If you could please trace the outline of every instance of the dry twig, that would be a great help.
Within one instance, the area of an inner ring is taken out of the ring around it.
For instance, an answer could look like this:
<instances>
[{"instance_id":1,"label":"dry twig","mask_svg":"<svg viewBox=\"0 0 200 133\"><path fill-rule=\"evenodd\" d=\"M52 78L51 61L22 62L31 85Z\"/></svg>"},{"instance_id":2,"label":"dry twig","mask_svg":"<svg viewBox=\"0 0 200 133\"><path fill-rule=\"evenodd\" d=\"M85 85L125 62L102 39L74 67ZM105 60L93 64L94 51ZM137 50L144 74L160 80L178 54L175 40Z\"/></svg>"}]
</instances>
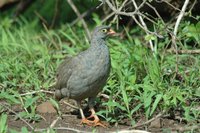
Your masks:
<instances>
[{"instance_id":1,"label":"dry twig","mask_svg":"<svg viewBox=\"0 0 200 133\"><path fill-rule=\"evenodd\" d=\"M140 8L144 6L145 3L146 5L147 0L144 0L138 7L135 1L133 0L132 1L133 5L134 3L135 10L131 12L125 12L120 10L124 7L126 1L125 0L123 4L122 2L122 6L120 8L116 9L109 0L105 0L106 3L113 12L114 13L110 13L113 14L111 15L107 18L105 19L109 19L108 18L115 14L117 15L121 15L125 16L132 17L137 24L148 34L152 34L158 36L160 38L162 38L162 36L157 34L157 33L149 31L144 21L143 20L142 16L143 16L145 15L141 15L140 11L139 13ZM153 52L153 44L151 40L150 41L150 46ZM139 16L140 22L136 19L135 15L138 15ZM145 17L146 19L150 20L152 19L149 19L146 15ZM115 21L116 16L114 19Z\"/></svg>"},{"instance_id":2,"label":"dry twig","mask_svg":"<svg viewBox=\"0 0 200 133\"><path fill-rule=\"evenodd\" d=\"M121 11L122 9L125 5L128 0L124 0L124 1L120 7L119 6L118 11ZM111 23L116 21L116 20L118 17L118 15L115 15L115 16Z\"/></svg>"},{"instance_id":3,"label":"dry twig","mask_svg":"<svg viewBox=\"0 0 200 133\"><path fill-rule=\"evenodd\" d=\"M161 113L160 113L151 119L145 122L140 124L136 124L136 125L128 129L132 129L146 125L159 118L162 116L164 116L162 115L166 112L164 111Z\"/></svg>"},{"instance_id":4,"label":"dry twig","mask_svg":"<svg viewBox=\"0 0 200 133\"><path fill-rule=\"evenodd\" d=\"M177 131L181 132L190 131L198 129L200 129L200 124L198 124L196 125L183 127L172 128L171 130L173 131Z\"/></svg>"},{"instance_id":5,"label":"dry twig","mask_svg":"<svg viewBox=\"0 0 200 133\"><path fill-rule=\"evenodd\" d=\"M78 133L91 133L93 132L82 131L77 129L65 127L55 127L52 129L57 130L61 130L70 131ZM40 132L48 130L45 128L41 129L37 129L33 130L36 132Z\"/></svg>"},{"instance_id":6,"label":"dry twig","mask_svg":"<svg viewBox=\"0 0 200 133\"><path fill-rule=\"evenodd\" d=\"M170 6L174 9L178 11L182 11L180 9L176 7L172 4L170 3L166 0L161 0L161 2L163 2Z\"/></svg>"},{"instance_id":7,"label":"dry twig","mask_svg":"<svg viewBox=\"0 0 200 133\"><path fill-rule=\"evenodd\" d=\"M177 50L177 51L173 49L169 49L168 51L167 49L167 52L172 53L176 53L177 52L179 54L200 54L200 49L194 50Z\"/></svg>"},{"instance_id":8,"label":"dry twig","mask_svg":"<svg viewBox=\"0 0 200 133\"><path fill-rule=\"evenodd\" d=\"M53 128L60 118L61 117L57 117L51 124L51 125L48 127Z\"/></svg>"},{"instance_id":9,"label":"dry twig","mask_svg":"<svg viewBox=\"0 0 200 133\"><path fill-rule=\"evenodd\" d=\"M119 130L121 131L117 131L117 133L150 133L150 132L142 130ZM116 133L116 131L112 132L108 132L111 133Z\"/></svg>"},{"instance_id":10,"label":"dry twig","mask_svg":"<svg viewBox=\"0 0 200 133\"><path fill-rule=\"evenodd\" d=\"M141 23L145 30L146 31L148 30L147 26L142 17L139 15L139 19ZM153 52L154 52L154 49L152 40L149 40L150 47ZM138 7L135 1L136 0L132 0L134 6L137 11L138 9ZM149 34L147 31L146 34L149 35ZM146 0L144 1L146 4Z\"/></svg>"},{"instance_id":11,"label":"dry twig","mask_svg":"<svg viewBox=\"0 0 200 133\"><path fill-rule=\"evenodd\" d=\"M42 16L36 11L33 12L37 15L35 16L39 16L38 17L42 22L43 24L48 25L48 22L44 19L46 18L42 18L44 17Z\"/></svg>"},{"instance_id":12,"label":"dry twig","mask_svg":"<svg viewBox=\"0 0 200 133\"><path fill-rule=\"evenodd\" d=\"M66 101L63 101L63 103L71 107L71 108L78 109L79 109L79 108L71 104Z\"/></svg>"},{"instance_id":13,"label":"dry twig","mask_svg":"<svg viewBox=\"0 0 200 133\"><path fill-rule=\"evenodd\" d=\"M76 23L82 19L85 19L83 18L91 14L91 13L97 8L93 7L91 8L83 13L82 13L80 17L78 17L73 21L70 23L70 26L72 26L76 24Z\"/></svg>"},{"instance_id":14,"label":"dry twig","mask_svg":"<svg viewBox=\"0 0 200 133\"><path fill-rule=\"evenodd\" d=\"M28 125L29 128L30 126L31 130L34 130L34 128L24 119L18 114L14 111L5 105L0 103L0 105L8 110L14 114L22 121L27 125Z\"/></svg>"},{"instance_id":15,"label":"dry twig","mask_svg":"<svg viewBox=\"0 0 200 133\"><path fill-rule=\"evenodd\" d=\"M122 15L131 17L132 16L136 14L137 13L136 10L133 12L124 12L120 11L113 6L112 3L111 4L109 0L105 0L105 1L109 7L111 9L112 9L113 12L118 15Z\"/></svg>"},{"instance_id":16,"label":"dry twig","mask_svg":"<svg viewBox=\"0 0 200 133\"><path fill-rule=\"evenodd\" d=\"M107 99L111 98L107 95L102 93L102 94L99 95L103 97Z\"/></svg>"},{"instance_id":17,"label":"dry twig","mask_svg":"<svg viewBox=\"0 0 200 133\"><path fill-rule=\"evenodd\" d=\"M87 25L84 19L82 18L81 20L81 15L79 11L75 5L72 0L67 0L67 1L78 17L78 19L79 17L82 22L84 28L86 32L87 36L90 41L91 37L91 36Z\"/></svg>"},{"instance_id":18,"label":"dry twig","mask_svg":"<svg viewBox=\"0 0 200 133\"><path fill-rule=\"evenodd\" d=\"M40 91L34 91L21 94L20 95L20 96L31 95L37 93L41 93L41 92L50 94L54 94L54 92L50 91L42 90L38 90Z\"/></svg>"},{"instance_id":19,"label":"dry twig","mask_svg":"<svg viewBox=\"0 0 200 133\"><path fill-rule=\"evenodd\" d=\"M59 1L60 0L56 0L55 9L52 21L50 27L50 28L54 28L53 27L56 21L58 15Z\"/></svg>"},{"instance_id":20,"label":"dry twig","mask_svg":"<svg viewBox=\"0 0 200 133\"><path fill-rule=\"evenodd\" d=\"M93 132L83 131L77 129L66 127L55 127L52 129L57 130L70 131L78 133L91 133ZM114 131L109 132L111 131L106 131L104 132L111 133L117 133L115 132L119 133L150 133L150 132L142 130L121 130L120 131L116 131L112 132ZM42 129L36 129L33 131L37 132L41 132L46 130L48 129L44 128Z\"/></svg>"},{"instance_id":21,"label":"dry twig","mask_svg":"<svg viewBox=\"0 0 200 133\"><path fill-rule=\"evenodd\" d=\"M58 121L60 118L61 117L57 117L51 124L49 127L49 128L48 130L47 128L47 133L50 133L52 131L50 129L52 129Z\"/></svg>"},{"instance_id":22,"label":"dry twig","mask_svg":"<svg viewBox=\"0 0 200 133\"><path fill-rule=\"evenodd\" d=\"M150 7L152 9L153 9L158 18L160 19L163 25L165 25L165 23L163 19L158 12L155 7L154 7L150 4L147 2L146 1L146 5Z\"/></svg>"}]
</instances>

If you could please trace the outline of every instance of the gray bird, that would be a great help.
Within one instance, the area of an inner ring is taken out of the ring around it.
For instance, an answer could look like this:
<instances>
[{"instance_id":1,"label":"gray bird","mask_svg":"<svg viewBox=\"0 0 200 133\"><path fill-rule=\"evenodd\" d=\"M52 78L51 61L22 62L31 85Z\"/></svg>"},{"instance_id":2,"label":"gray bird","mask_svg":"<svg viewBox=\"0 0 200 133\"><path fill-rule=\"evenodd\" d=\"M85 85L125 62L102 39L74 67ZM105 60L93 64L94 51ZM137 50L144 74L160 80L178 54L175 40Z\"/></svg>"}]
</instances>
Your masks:
<instances>
[{"instance_id":1,"label":"gray bird","mask_svg":"<svg viewBox=\"0 0 200 133\"><path fill-rule=\"evenodd\" d=\"M92 126L97 126L97 125L106 127L100 122L100 121L94 110L95 99L97 95L103 88L106 84L110 71L111 65L109 50L106 44L105 39L110 35L112 35L116 33L108 26L100 26L95 28L92 35L90 47L87 50L83 51L76 56L74 57L68 58L63 61L58 68L57 73L57 82L55 87L56 89L55 94L55 98L59 100L65 97L76 100L82 118L81 122L82 124L86 124ZM85 98L88 98L88 103L90 110L92 114L89 118L94 118L94 120L88 120L85 116L81 107L81 100L87 99Z\"/></svg>"}]
</instances>

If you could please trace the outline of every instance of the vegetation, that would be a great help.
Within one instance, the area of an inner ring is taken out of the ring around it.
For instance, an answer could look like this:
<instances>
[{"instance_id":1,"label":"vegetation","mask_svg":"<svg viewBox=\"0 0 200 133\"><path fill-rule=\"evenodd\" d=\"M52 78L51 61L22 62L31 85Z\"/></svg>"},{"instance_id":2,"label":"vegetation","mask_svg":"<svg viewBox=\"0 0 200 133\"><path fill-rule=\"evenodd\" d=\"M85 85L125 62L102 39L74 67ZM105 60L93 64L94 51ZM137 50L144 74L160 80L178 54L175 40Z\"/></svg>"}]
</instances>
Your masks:
<instances>
[{"instance_id":1,"label":"vegetation","mask_svg":"<svg viewBox=\"0 0 200 133\"><path fill-rule=\"evenodd\" d=\"M172 40L165 31L161 31L164 38L158 38L153 35L145 35L145 31L141 30L136 24L129 29L121 27L121 30L125 29L124 38L114 37L108 40L108 45L110 49L112 65L112 69L109 80L102 93L108 95L109 99L100 98L96 101L100 104L98 115L102 116L109 124L122 124L128 122L132 127L137 126L138 121L143 117L145 122L146 121L157 116L165 116L174 119L180 123L184 123L186 126L199 125L200 117L200 76L200 55L191 53L176 54L170 51ZM40 24L39 20L30 21L23 17L18 18L14 23L12 19L4 16L1 20L0 25L0 90L0 110L1 114L0 119L0 133L13 132L18 132L8 128L6 122L10 114L6 113L13 105L19 105L22 109L15 115L16 119L23 119L29 122L36 122L41 120L41 116L36 113L36 108L39 102L51 100L55 105L56 103L52 96L42 92L24 95L23 94L41 90L51 91L50 87L55 83L55 73L57 67L63 59L67 56L75 55L89 46L89 43L85 34L84 28L79 24L72 26L66 24L62 24L54 29L48 29ZM181 30L177 35L178 40L176 45L181 49L197 50L200 46L200 22L192 23L189 21L185 20L180 23ZM91 29L101 21L98 15L93 15L93 19L96 23L89 27ZM154 51L147 47L149 39L154 43ZM158 19L157 24L153 26L158 29L164 27ZM20 129L23 132L28 132L26 125ZM196 20L200 20L197 15ZM192 128L189 132L193 132Z\"/></svg>"}]
</instances>

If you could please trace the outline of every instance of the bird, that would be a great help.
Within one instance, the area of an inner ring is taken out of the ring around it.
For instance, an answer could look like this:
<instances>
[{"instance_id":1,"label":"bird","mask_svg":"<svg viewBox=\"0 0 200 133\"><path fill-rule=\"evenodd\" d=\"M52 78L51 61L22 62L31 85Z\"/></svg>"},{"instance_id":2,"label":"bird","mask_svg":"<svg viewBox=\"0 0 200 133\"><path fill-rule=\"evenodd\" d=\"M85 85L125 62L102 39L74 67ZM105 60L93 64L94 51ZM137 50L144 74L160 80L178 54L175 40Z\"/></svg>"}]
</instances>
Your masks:
<instances>
[{"instance_id":1,"label":"bird","mask_svg":"<svg viewBox=\"0 0 200 133\"><path fill-rule=\"evenodd\" d=\"M111 66L111 62L109 49L106 43L106 38L115 34L116 32L112 30L110 26L103 25L101 26L97 26L93 31L90 43L90 47L84 51L80 52L77 56L67 58L57 67L57 81L55 87L56 88L55 93L55 99L60 100L63 98L67 97L68 99L72 99L76 101L81 115L82 121L81 119L81 124L85 124L89 126L100 126L105 127L105 125L101 122L94 109L95 101L97 94L101 91L106 84L110 72ZM83 112L81 105L81 101L88 98L88 105L92 115L86 118ZM94 118L94 120L89 120L90 118Z\"/></svg>"}]
</instances>

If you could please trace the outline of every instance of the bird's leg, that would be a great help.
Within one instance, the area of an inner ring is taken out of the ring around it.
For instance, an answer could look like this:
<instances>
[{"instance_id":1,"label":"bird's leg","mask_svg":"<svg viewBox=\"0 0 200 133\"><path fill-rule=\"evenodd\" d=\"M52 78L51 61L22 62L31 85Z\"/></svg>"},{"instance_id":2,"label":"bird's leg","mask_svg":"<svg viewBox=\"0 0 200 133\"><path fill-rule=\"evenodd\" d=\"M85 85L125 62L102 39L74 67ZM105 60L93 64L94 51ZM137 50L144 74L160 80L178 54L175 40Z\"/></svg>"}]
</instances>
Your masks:
<instances>
[{"instance_id":1,"label":"bird's leg","mask_svg":"<svg viewBox=\"0 0 200 133\"><path fill-rule=\"evenodd\" d=\"M83 113L83 112L82 108L78 109L80 110L81 116L82 117L81 124L86 124L90 126L92 126L92 122L86 118L85 117Z\"/></svg>"},{"instance_id":2,"label":"bird's leg","mask_svg":"<svg viewBox=\"0 0 200 133\"><path fill-rule=\"evenodd\" d=\"M91 113L91 115L86 119L93 118L95 119L92 121L91 121L94 127L95 126L101 126L105 128L107 126L103 124L100 120L98 116L97 116L93 106L94 106L94 104L95 98L89 98L88 102Z\"/></svg>"},{"instance_id":3,"label":"bird's leg","mask_svg":"<svg viewBox=\"0 0 200 133\"><path fill-rule=\"evenodd\" d=\"M80 124L86 124L90 126L92 126L92 121L88 120L85 116L81 107L81 102L79 101L77 101L77 103L81 116L82 119Z\"/></svg>"}]
</instances>

